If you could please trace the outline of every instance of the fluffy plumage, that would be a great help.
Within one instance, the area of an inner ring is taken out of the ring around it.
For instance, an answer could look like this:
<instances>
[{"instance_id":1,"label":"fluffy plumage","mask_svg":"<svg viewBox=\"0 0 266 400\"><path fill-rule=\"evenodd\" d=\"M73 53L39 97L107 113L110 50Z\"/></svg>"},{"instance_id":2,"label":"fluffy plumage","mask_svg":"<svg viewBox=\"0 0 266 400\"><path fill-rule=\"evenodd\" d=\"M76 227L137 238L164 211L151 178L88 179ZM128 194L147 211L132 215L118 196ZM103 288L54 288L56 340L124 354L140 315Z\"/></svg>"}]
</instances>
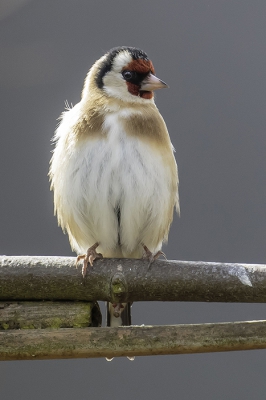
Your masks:
<instances>
[{"instance_id":1,"label":"fluffy plumage","mask_svg":"<svg viewBox=\"0 0 266 400\"><path fill-rule=\"evenodd\" d=\"M173 149L165 123L154 102L153 90L167 85L154 76L153 65L144 52L134 48L120 47L112 50L99 59L91 68L86 78L80 103L62 113L61 122L54 136L55 148L51 161L50 171L51 187L54 192L54 204L59 224L68 234L72 249L82 254L98 241L98 250L105 257L119 257L140 258L143 253L143 243L155 255L166 241L173 216L174 205L179 211L177 168L173 153Z\"/></svg>"}]
</instances>

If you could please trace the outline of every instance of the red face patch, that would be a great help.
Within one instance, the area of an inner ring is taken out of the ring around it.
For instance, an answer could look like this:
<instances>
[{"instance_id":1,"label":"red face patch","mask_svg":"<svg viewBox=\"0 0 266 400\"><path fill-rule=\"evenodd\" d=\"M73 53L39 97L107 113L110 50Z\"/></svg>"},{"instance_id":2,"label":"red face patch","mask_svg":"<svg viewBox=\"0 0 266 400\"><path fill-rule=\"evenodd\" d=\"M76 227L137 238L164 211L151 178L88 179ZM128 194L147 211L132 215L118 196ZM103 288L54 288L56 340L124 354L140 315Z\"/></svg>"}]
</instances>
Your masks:
<instances>
[{"instance_id":1,"label":"red face patch","mask_svg":"<svg viewBox=\"0 0 266 400\"><path fill-rule=\"evenodd\" d=\"M135 71L143 74L151 72L153 74L155 74L155 71L152 63L149 59L149 61L141 59L137 59L130 62L124 69L124 70L126 69L131 71Z\"/></svg>"},{"instance_id":2,"label":"red face patch","mask_svg":"<svg viewBox=\"0 0 266 400\"><path fill-rule=\"evenodd\" d=\"M152 91L140 91L139 94L140 97L147 99L150 99L154 97L152 96L154 96Z\"/></svg>"},{"instance_id":3,"label":"red face patch","mask_svg":"<svg viewBox=\"0 0 266 400\"><path fill-rule=\"evenodd\" d=\"M131 61L125 68L122 69L125 70L134 71L141 74L146 74L150 73L155 74L155 71L152 62L149 60L148 60L139 59ZM149 91L141 91L139 85L134 84L130 82L126 82L128 87L128 91L133 95L141 97L147 99L151 99L153 96L153 92Z\"/></svg>"}]
</instances>

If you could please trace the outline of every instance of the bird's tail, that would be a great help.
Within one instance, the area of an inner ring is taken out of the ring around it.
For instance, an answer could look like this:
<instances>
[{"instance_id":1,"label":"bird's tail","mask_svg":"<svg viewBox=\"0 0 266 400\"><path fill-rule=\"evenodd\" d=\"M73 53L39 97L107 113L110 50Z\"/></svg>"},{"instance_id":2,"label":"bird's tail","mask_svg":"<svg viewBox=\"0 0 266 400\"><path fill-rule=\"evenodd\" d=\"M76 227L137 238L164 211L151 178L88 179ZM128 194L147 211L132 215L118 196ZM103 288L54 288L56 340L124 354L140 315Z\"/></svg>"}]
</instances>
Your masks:
<instances>
[{"instance_id":1,"label":"bird's tail","mask_svg":"<svg viewBox=\"0 0 266 400\"><path fill-rule=\"evenodd\" d=\"M115 305L109 302L107 302L106 322L106 326L109 327L130 326L131 324L131 303L119 303ZM130 360L134 360L135 357L126 357ZM107 361L110 361L114 358L106 358Z\"/></svg>"}]
</instances>

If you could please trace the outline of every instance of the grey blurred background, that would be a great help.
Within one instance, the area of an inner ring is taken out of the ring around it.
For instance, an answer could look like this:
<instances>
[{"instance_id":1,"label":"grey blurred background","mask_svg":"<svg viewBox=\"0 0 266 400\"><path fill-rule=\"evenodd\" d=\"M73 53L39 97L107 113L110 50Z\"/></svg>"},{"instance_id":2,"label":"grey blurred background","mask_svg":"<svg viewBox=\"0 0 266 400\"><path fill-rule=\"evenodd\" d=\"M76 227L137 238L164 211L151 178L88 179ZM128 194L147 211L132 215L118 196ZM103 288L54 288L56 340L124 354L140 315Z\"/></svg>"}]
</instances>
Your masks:
<instances>
[{"instance_id":1,"label":"grey blurred background","mask_svg":"<svg viewBox=\"0 0 266 400\"><path fill-rule=\"evenodd\" d=\"M158 76L169 84L170 89L157 93L156 102L167 124L176 152L180 177L181 218L175 218L165 251L169 259L257 263L266 263L266 144L265 137L266 115L266 0L132 0L0 0L0 109L1 144L0 148L1 196L0 218L1 226L0 253L10 255L72 255L67 238L57 226L47 175L51 149L50 141L65 100L74 104L79 101L84 78L90 66L105 52L114 46L125 45L140 47L147 52L154 64ZM52 361L4 362L0 364L1 398L6 400L61 399L174 399L264 399L266 394L265 365L265 350L231 353L150 357L139 357L133 362L118 358L108 364L104 359ZM253 304L136 303L133 308L133 324L168 324L202 322L265 319L266 306Z\"/></svg>"}]
</instances>

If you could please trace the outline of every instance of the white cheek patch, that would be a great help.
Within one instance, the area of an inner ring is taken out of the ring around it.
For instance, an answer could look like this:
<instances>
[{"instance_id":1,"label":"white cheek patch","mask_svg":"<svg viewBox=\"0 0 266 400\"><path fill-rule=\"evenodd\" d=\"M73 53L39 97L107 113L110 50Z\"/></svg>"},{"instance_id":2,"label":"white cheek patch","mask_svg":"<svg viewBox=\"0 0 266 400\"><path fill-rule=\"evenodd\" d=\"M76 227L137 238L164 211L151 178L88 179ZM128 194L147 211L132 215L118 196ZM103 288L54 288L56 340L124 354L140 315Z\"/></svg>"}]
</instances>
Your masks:
<instances>
[{"instance_id":1,"label":"white cheek patch","mask_svg":"<svg viewBox=\"0 0 266 400\"><path fill-rule=\"evenodd\" d=\"M103 89L107 95L124 101L124 102L144 104L150 103L154 103L154 98L146 99L139 96L133 95L128 91L128 87L126 82L123 78L121 73L113 70L105 74L103 81Z\"/></svg>"},{"instance_id":2,"label":"white cheek patch","mask_svg":"<svg viewBox=\"0 0 266 400\"><path fill-rule=\"evenodd\" d=\"M130 99L132 96L128 91L127 85L125 81L122 76L121 72L124 67L132 61L132 58L129 52L126 50L121 52L115 57L113 61L112 70L106 73L106 74L103 78L103 89L109 96L117 98L124 100Z\"/></svg>"},{"instance_id":3,"label":"white cheek patch","mask_svg":"<svg viewBox=\"0 0 266 400\"><path fill-rule=\"evenodd\" d=\"M128 90L127 85L124 79L123 78L121 73L117 72L113 71L106 73L103 79L103 88L106 93L111 96L123 99L124 97L128 95Z\"/></svg>"}]
</instances>

